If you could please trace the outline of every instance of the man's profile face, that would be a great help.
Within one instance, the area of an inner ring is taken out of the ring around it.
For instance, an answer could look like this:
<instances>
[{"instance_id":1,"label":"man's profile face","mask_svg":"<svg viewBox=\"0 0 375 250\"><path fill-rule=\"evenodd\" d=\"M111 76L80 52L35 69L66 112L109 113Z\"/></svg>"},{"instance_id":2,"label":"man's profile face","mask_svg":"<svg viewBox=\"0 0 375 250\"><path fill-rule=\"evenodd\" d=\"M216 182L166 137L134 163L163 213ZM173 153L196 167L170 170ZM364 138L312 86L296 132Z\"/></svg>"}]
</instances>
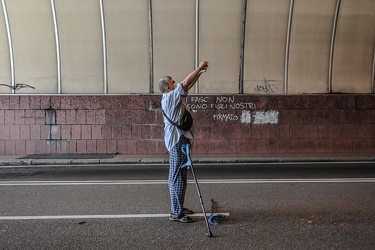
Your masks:
<instances>
[{"instance_id":1,"label":"man's profile face","mask_svg":"<svg viewBox=\"0 0 375 250\"><path fill-rule=\"evenodd\" d=\"M171 91L175 89L175 81L170 77L168 81L168 87L169 91Z\"/></svg>"}]
</instances>

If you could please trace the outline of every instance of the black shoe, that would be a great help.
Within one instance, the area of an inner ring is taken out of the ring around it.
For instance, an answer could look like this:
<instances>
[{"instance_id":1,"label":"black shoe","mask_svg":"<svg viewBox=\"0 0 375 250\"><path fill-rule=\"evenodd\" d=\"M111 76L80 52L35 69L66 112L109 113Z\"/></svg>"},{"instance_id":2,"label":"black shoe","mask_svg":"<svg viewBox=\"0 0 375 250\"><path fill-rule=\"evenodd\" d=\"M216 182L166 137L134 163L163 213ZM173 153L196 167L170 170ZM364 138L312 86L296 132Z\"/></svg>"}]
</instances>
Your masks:
<instances>
[{"instance_id":1,"label":"black shoe","mask_svg":"<svg viewBox=\"0 0 375 250\"><path fill-rule=\"evenodd\" d=\"M181 213L186 214L194 214L194 211L191 210L187 208L183 208L183 212Z\"/></svg>"}]
</instances>

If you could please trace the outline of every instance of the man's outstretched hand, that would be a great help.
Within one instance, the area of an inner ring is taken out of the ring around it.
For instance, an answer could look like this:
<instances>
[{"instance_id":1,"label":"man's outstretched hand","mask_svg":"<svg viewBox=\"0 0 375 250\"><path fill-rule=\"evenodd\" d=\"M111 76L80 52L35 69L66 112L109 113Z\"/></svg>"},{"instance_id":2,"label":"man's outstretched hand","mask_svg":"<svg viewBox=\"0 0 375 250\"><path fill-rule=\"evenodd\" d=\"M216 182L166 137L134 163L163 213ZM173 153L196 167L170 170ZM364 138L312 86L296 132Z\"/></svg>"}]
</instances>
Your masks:
<instances>
[{"instance_id":1,"label":"man's outstretched hand","mask_svg":"<svg viewBox=\"0 0 375 250\"><path fill-rule=\"evenodd\" d=\"M207 71L208 67L208 61L201 61L199 65L200 72L199 73L201 74Z\"/></svg>"},{"instance_id":2,"label":"man's outstretched hand","mask_svg":"<svg viewBox=\"0 0 375 250\"><path fill-rule=\"evenodd\" d=\"M198 67L191 73L186 77L182 83L182 88L186 91L190 90L191 88L196 82L202 73L206 72L208 67L208 61L201 61Z\"/></svg>"}]
</instances>

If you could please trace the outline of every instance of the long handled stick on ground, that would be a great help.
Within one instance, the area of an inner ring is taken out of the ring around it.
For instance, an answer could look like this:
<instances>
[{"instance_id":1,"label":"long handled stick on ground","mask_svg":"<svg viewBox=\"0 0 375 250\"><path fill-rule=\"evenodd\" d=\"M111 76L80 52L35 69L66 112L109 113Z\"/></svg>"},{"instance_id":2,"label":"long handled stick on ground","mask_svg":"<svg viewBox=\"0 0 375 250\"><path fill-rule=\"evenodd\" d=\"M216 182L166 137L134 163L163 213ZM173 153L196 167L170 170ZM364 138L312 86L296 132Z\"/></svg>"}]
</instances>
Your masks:
<instances>
[{"instance_id":1,"label":"long handled stick on ground","mask_svg":"<svg viewBox=\"0 0 375 250\"><path fill-rule=\"evenodd\" d=\"M191 167L193 178L194 178L198 194L200 201L201 206L203 214L204 214L205 221L208 233L208 237L212 237L212 233L208 221L203 201L200 190L195 173L192 162L190 156L190 144L183 144L182 147L182 151L187 157L187 162L180 167L183 168L189 166Z\"/></svg>"}]
</instances>

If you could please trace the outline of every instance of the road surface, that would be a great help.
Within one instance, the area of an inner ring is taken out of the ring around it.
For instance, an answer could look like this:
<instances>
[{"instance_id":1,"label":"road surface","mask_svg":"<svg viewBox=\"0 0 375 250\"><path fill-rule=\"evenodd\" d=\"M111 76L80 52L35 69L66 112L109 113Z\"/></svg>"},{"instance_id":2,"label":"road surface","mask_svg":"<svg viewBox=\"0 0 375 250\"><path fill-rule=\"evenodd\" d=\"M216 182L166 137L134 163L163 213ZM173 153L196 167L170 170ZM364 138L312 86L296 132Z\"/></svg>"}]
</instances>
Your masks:
<instances>
[{"instance_id":1,"label":"road surface","mask_svg":"<svg viewBox=\"0 0 375 250\"><path fill-rule=\"evenodd\" d=\"M375 162L344 163L299 163L194 165L207 213L211 214L211 199L213 199L215 212L228 214L217 226L210 225L214 237L208 238L203 216L194 217L195 223L184 224L168 221L169 203L167 181L168 165L122 165L0 167L0 249L267 249L375 249ZM202 213L194 181L190 173L185 205L198 213Z\"/></svg>"}]
</instances>

